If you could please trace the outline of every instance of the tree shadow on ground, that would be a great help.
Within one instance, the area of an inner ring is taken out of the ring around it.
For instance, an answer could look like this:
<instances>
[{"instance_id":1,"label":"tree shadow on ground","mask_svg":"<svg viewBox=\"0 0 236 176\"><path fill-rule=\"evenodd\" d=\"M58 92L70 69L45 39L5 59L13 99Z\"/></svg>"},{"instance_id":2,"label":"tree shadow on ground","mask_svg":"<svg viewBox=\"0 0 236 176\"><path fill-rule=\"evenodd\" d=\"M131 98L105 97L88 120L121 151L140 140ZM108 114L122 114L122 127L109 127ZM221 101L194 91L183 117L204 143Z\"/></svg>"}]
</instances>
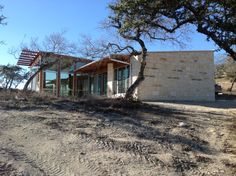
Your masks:
<instances>
[{"instance_id":1,"label":"tree shadow on ground","mask_svg":"<svg viewBox=\"0 0 236 176\"><path fill-rule=\"evenodd\" d=\"M2 109L7 110L29 111L42 110L42 109L47 110L53 109L58 111L77 112L84 113L92 119L99 119L102 121L106 120L107 121L114 124L119 124L119 128L133 134L135 136L140 139L163 143L169 145L180 144L188 151L196 151L209 154L214 151L208 147L208 142L200 139L196 136L187 137L183 135L171 134L168 130L177 126L179 122L191 123L186 116L190 115L184 111L165 107L165 108L155 105L150 105L139 102L132 102L121 99L113 100L115 99L94 99L90 100L74 101L67 99L55 100L45 99L42 97L32 98L28 98L20 100L6 101L0 103ZM70 123L69 118L60 119L60 120L44 123L52 128L64 131L68 131L67 125ZM154 127L158 125L164 125L164 131L161 131L157 128ZM189 126L181 127L191 132L191 125ZM77 123L69 124L73 127L79 126L79 120ZM149 117L141 115L143 113L148 113ZM44 117L39 120L44 121Z\"/></svg>"},{"instance_id":2,"label":"tree shadow on ground","mask_svg":"<svg viewBox=\"0 0 236 176\"><path fill-rule=\"evenodd\" d=\"M159 105L164 103L168 104L177 105L181 105L183 106L188 105L204 107L208 108L212 108L229 109L236 109L236 95L222 94L224 95L221 95L217 96L215 101L210 102L200 101L164 101L160 102L150 101L145 101L145 103L152 105Z\"/></svg>"},{"instance_id":3,"label":"tree shadow on ground","mask_svg":"<svg viewBox=\"0 0 236 176\"><path fill-rule=\"evenodd\" d=\"M61 101L51 106L59 110L72 111L76 110L82 113L84 113L91 118L96 119L100 119L102 124L105 121L112 124L118 124L121 129L127 131L142 140L148 140L156 142L164 143L168 145L180 144L184 147L186 151L196 151L204 153L210 154L214 151L208 147L208 142L200 139L196 136L193 135L189 138L183 135L171 134L169 131L170 129L178 126L179 122L191 123L188 118L185 117L189 115L183 111L170 108L165 108L158 106L154 105L150 105L144 104L140 102L128 102L124 100L111 100L92 100L76 102ZM165 130L161 131L157 128L155 128L155 125L164 125ZM189 131L193 130L189 124L189 126L181 127ZM148 113L148 115L153 117L142 116L141 113ZM61 129L63 129L63 125L59 125ZM57 125L53 125L54 128Z\"/></svg>"}]
</instances>

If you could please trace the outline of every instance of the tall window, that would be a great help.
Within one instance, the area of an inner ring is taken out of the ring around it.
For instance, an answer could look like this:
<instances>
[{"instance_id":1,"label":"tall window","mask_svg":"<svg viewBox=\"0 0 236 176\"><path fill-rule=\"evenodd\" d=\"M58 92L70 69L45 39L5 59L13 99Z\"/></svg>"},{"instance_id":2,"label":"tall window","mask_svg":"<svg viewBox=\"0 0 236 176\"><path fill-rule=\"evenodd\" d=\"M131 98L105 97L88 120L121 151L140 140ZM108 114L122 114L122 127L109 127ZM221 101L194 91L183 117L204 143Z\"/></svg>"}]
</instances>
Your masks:
<instances>
[{"instance_id":1,"label":"tall window","mask_svg":"<svg viewBox=\"0 0 236 176\"><path fill-rule=\"evenodd\" d=\"M70 89L69 88L69 74L65 72L61 72L61 82L60 86L61 84L60 92L61 90L61 95L64 96L68 96L69 94Z\"/></svg>"},{"instance_id":2,"label":"tall window","mask_svg":"<svg viewBox=\"0 0 236 176\"><path fill-rule=\"evenodd\" d=\"M104 74L99 74L98 77L98 91L99 95L106 95L107 91L107 73L102 73Z\"/></svg>"},{"instance_id":3,"label":"tall window","mask_svg":"<svg viewBox=\"0 0 236 176\"><path fill-rule=\"evenodd\" d=\"M125 93L129 86L129 74L130 76L129 70L129 66L126 67L118 68L114 70L114 81L113 85L114 89L112 90L114 90L114 94L121 93Z\"/></svg>"},{"instance_id":4,"label":"tall window","mask_svg":"<svg viewBox=\"0 0 236 176\"><path fill-rule=\"evenodd\" d=\"M44 91L50 94L56 94L56 72L47 70L45 71L44 72Z\"/></svg>"}]
</instances>

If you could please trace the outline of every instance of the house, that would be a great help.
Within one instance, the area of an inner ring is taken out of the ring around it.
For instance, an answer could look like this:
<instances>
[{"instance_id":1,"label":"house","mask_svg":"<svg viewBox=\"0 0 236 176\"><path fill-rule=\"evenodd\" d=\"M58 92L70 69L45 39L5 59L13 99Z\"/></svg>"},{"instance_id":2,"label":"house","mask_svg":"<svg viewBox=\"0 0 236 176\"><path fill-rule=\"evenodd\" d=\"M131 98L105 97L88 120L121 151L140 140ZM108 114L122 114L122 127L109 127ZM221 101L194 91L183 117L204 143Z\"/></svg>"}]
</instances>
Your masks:
<instances>
[{"instance_id":1,"label":"house","mask_svg":"<svg viewBox=\"0 0 236 176\"><path fill-rule=\"evenodd\" d=\"M40 72L38 76L32 81L31 89L35 91L46 92L59 96L80 96L89 94L99 96L106 96L112 98L124 96L125 93L128 88L136 79L139 72L141 56L117 55L113 55L94 61L87 59L68 56L44 52L35 52L23 50L20 59L19 57L18 65L29 66L34 71L39 63L57 61L54 65ZM148 100L152 101L161 100L200 101L215 101L214 62L214 55L213 51L170 51L168 52L148 52L147 61L145 71L145 79L140 86L136 89L135 94L136 98L143 100Z\"/></svg>"}]
</instances>

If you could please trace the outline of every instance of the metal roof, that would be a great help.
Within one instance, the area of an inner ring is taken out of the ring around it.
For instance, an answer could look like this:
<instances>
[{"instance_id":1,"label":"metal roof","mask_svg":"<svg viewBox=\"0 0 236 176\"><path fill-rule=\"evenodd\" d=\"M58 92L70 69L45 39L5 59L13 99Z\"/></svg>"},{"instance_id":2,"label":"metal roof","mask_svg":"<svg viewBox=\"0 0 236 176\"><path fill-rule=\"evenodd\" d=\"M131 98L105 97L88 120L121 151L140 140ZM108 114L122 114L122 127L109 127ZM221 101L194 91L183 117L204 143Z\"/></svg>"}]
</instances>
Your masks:
<instances>
[{"instance_id":1,"label":"metal roof","mask_svg":"<svg viewBox=\"0 0 236 176\"><path fill-rule=\"evenodd\" d=\"M17 65L26 66L31 66L32 64L40 54L42 57L46 57L57 58L57 59L61 58L71 60L73 60L77 62L87 63L92 62L92 60L76 57L72 56L57 54L51 52L37 51L32 51L24 49L23 49L18 60Z\"/></svg>"},{"instance_id":2,"label":"metal roof","mask_svg":"<svg viewBox=\"0 0 236 176\"><path fill-rule=\"evenodd\" d=\"M116 63L117 66L129 65L130 63L130 55L121 55L115 54L117 55L112 55L108 57L102 58L102 59L91 62L81 67L76 70L75 71L75 72L80 73L84 73L93 72L100 69L105 68L106 68L108 63Z\"/></svg>"}]
</instances>

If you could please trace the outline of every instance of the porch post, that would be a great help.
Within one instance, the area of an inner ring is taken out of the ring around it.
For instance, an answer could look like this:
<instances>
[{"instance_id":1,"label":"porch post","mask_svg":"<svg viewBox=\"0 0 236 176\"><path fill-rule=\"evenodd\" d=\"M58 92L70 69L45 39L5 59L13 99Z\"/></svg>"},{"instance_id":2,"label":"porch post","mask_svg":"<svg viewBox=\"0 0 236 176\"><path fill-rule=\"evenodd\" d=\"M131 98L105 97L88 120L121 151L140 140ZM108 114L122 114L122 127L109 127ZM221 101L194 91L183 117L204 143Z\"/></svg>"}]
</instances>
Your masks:
<instances>
[{"instance_id":1,"label":"porch post","mask_svg":"<svg viewBox=\"0 0 236 176\"><path fill-rule=\"evenodd\" d=\"M60 97L60 93L61 81L61 64L60 60L58 60L57 65L57 75L56 84L57 88L56 93L57 97Z\"/></svg>"},{"instance_id":2,"label":"porch post","mask_svg":"<svg viewBox=\"0 0 236 176\"><path fill-rule=\"evenodd\" d=\"M76 72L74 72L73 79L73 96L76 96L77 92L77 76Z\"/></svg>"},{"instance_id":3,"label":"porch post","mask_svg":"<svg viewBox=\"0 0 236 176\"><path fill-rule=\"evenodd\" d=\"M113 63L108 63L107 68L107 95L110 99L112 97L113 93L113 88L114 74L114 67Z\"/></svg>"},{"instance_id":4,"label":"porch post","mask_svg":"<svg viewBox=\"0 0 236 176\"><path fill-rule=\"evenodd\" d=\"M39 74L39 88L41 94L43 92L44 82L44 72L42 69Z\"/></svg>"},{"instance_id":5,"label":"porch post","mask_svg":"<svg viewBox=\"0 0 236 176\"><path fill-rule=\"evenodd\" d=\"M74 68L73 81L73 96L76 96L77 94L77 79L76 66L76 61L74 64Z\"/></svg>"}]
</instances>

